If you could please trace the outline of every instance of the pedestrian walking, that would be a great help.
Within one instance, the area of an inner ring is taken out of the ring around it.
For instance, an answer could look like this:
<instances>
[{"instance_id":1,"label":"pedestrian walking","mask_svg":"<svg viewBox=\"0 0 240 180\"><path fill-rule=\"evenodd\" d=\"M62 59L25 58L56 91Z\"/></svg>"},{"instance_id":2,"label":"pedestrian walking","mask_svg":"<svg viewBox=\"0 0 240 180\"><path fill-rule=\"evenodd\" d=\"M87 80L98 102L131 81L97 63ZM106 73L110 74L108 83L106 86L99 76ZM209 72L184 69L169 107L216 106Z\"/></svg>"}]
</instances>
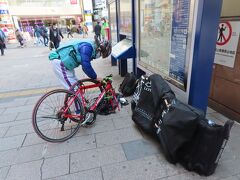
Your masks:
<instances>
[{"instance_id":1,"label":"pedestrian walking","mask_svg":"<svg viewBox=\"0 0 240 180\"><path fill-rule=\"evenodd\" d=\"M49 37L50 41L54 44L54 48L56 49L58 48L60 44L61 38L63 39L64 37L61 32L61 31L57 26L57 24L53 24L53 25L50 29Z\"/></svg>"},{"instance_id":2,"label":"pedestrian walking","mask_svg":"<svg viewBox=\"0 0 240 180\"><path fill-rule=\"evenodd\" d=\"M101 27L100 22L97 22L97 23L94 28L94 31L97 38L101 41Z\"/></svg>"},{"instance_id":3,"label":"pedestrian walking","mask_svg":"<svg viewBox=\"0 0 240 180\"><path fill-rule=\"evenodd\" d=\"M6 47L6 43L5 45L6 40L6 36L4 32L2 32L4 31L0 29L0 42L1 56L5 55L4 54L4 50Z\"/></svg>"},{"instance_id":4,"label":"pedestrian walking","mask_svg":"<svg viewBox=\"0 0 240 180\"><path fill-rule=\"evenodd\" d=\"M82 30L83 34L83 38L87 37L88 35L88 28L85 23L84 25L83 23Z\"/></svg>"},{"instance_id":5,"label":"pedestrian walking","mask_svg":"<svg viewBox=\"0 0 240 180\"><path fill-rule=\"evenodd\" d=\"M21 46L23 49L24 45L23 47L24 43L24 41L22 33L17 29L15 32L16 36L17 39L20 44L20 48Z\"/></svg>"},{"instance_id":6,"label":"pedestrian walking","mask_svg":"<svg viewBox=\"0 0 240 180\"><path fill-rule=\"evenodd\" d=\"M71 30L71 29L68 25L67 28L67 37L68 39L70 35L73 39L72 33Z\"/></svg>"},{"instance_id":7,"label":"pedestrian walking","mask_svg":"<svg viewBox=\"0 0 240 180\"><path fill-rule=\"evenodd\" d=\"M48 46L48 42L49 40L48 36L48 32L47 28L43 25L41 28L41 35L43 39L44 45L47 46Z\"/></svg>"},{"instance_id":8,"label":"pedestrian walking","mask_svg":"<svg viewBox=\"0 0 240 180\"><path fill-rule=\"evenodd\" d=\"M109 28L109 25L106 20L107 19L103 18L101 30L102 39L104 40L105 38L106 33L105 30L108 26Z\"/></svg>"},{"instance_id":9,"label":"pedestrian walking","mask_svg":"<svg viewBox=\"0 0 240 180\"><path fill-rule=\"evenodd\" d=\"M37 24L34 29L34 32L35 42L37 46L43 44L44 44L42 40L41 41L42 34L41 30Z\"/></svg>"}]
</instances>

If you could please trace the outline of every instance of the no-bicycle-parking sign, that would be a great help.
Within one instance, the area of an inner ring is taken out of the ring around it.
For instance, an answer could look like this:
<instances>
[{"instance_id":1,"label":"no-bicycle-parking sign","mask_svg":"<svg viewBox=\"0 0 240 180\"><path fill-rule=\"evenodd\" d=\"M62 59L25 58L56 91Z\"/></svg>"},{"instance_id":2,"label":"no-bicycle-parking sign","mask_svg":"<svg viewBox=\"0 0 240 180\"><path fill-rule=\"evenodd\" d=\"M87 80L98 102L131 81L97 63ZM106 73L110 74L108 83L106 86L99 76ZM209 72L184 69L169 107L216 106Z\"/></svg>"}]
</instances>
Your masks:
<instances>
[{"instance_id":1,"label":"no-bicycle-parking sign","mask_svg":"<svg viewBox=\"0 0 240 180\"><path fill-rule=\"evenodd\" d=\"M215 63L233 68L234 66L235 60L239 37L240 29L240 21L223 21L219 23L217 40L216 44Z\"/></svg>"}]
</instances>

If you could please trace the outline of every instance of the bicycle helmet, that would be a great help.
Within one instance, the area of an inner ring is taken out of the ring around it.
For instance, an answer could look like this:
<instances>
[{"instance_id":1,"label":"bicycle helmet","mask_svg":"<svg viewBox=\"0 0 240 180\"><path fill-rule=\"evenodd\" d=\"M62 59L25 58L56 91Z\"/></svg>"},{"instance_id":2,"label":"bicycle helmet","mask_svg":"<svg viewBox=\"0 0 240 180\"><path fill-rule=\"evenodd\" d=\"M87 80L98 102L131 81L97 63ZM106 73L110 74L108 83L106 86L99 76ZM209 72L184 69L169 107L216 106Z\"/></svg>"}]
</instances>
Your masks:
<instances>
[{"instance_id":1,"label":"bicycle helmet","mask_svg":"<svg viewBox=\"0 0 240 180\"><path fill-rule=\"evenodd\" d=\"M108 41L104 41L100 43L100 50L102 58L106 58L107 57L111 54L112 48L111 43Z\"/></svg>"}]
</instances>

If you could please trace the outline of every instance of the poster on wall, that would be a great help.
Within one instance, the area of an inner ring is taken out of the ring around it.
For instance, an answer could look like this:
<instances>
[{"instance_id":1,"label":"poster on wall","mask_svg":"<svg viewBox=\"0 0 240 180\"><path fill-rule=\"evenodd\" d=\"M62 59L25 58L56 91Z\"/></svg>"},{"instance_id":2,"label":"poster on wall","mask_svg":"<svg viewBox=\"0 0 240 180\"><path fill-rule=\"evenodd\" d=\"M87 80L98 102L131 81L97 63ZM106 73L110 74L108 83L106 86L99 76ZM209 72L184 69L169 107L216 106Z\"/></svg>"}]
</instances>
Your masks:
<instances>
[{"instance_id":1,"label":"poster on wall","mask_svg":"<svg viewBox=\"0 0 240 180\"><path fill-rule=\"evenodd\" d=\"M11 42L16 40L15 34L14 31L14 26L13 24L11 15L9 13L8 6L8 2L5 0L0 0L0 27L4 32L7 37L8 41Z\"/></svg>"},{"instance_id":2,"label":"poster on wall","mask_svg":"<svg viewBox=\"0 0 240 180\"><path fill-rule=\"evenodd\" d=\"M190 1L188 0L173 0L173 6L172 27L171 41L170 60L170 65L169 76L175 80L179 83L183 85L185 84L187 76L186 67L186 59L187 43L188 33L189 21L190 5Z\"/></svg>"},{"instance_id":3,"label":"poster on wall","mask_svg":"<svg viewBox=\"0 0 240 180\"><path fill-rule=\"evenodd\" d=\"M238 43L239 39L240 29L240 21L223 21L219 23L217 40L216 45L216 49L214 63L233 68L234 66L237 50Z\"/></svg>"}]
</instances>

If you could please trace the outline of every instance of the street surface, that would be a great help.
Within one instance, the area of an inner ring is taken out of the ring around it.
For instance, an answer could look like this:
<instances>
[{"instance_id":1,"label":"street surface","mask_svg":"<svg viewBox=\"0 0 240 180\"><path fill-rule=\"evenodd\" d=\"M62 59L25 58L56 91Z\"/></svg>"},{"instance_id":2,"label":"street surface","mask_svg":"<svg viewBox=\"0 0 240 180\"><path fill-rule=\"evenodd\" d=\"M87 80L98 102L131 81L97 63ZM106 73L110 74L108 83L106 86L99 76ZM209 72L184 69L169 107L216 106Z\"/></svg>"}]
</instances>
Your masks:
<instances>
[{"instance_id":1,"label":"street surface","mask_svg":"<svg viewBox=\"0 0 240 180\"><path fill-rule=\"evenodd\" d=\"M180 164L174 165L167 162L161 152L159 144L137 129L131 118L131 113L130 106L123 107L120 112L106 116L97 116L97 120L94 126L90 128L80 128L79 132L72 138L64 143L54 144L45 142L36 135L32 127L31 120L31 116L33 108L38 99L46 92L53 89L61 87L52 70L51 65L47 58L49 51L47 47L36 47L30 43L24 48L18 48L17 45L12 45L6 50L5 55L0 57L0 154L0 180L40 180L44 179L59 180L146 180L188 180L209 179L240 180L240 125L236 122L231 132L231 138L224 151L222 157L216 170L215 174L206 178L200 176L195 173L186 171ZM117 90L122 79L118 74L118 67L111 67L110 59L98 59L92 63L99 77L103 77L110 74L114 75L114 85ZM228 119L227 118L209 108L207 117L222 124ZM82 72L81 68L77 68L76 73L79 78L86 77Z\"/></svg>"}]
</instances>

